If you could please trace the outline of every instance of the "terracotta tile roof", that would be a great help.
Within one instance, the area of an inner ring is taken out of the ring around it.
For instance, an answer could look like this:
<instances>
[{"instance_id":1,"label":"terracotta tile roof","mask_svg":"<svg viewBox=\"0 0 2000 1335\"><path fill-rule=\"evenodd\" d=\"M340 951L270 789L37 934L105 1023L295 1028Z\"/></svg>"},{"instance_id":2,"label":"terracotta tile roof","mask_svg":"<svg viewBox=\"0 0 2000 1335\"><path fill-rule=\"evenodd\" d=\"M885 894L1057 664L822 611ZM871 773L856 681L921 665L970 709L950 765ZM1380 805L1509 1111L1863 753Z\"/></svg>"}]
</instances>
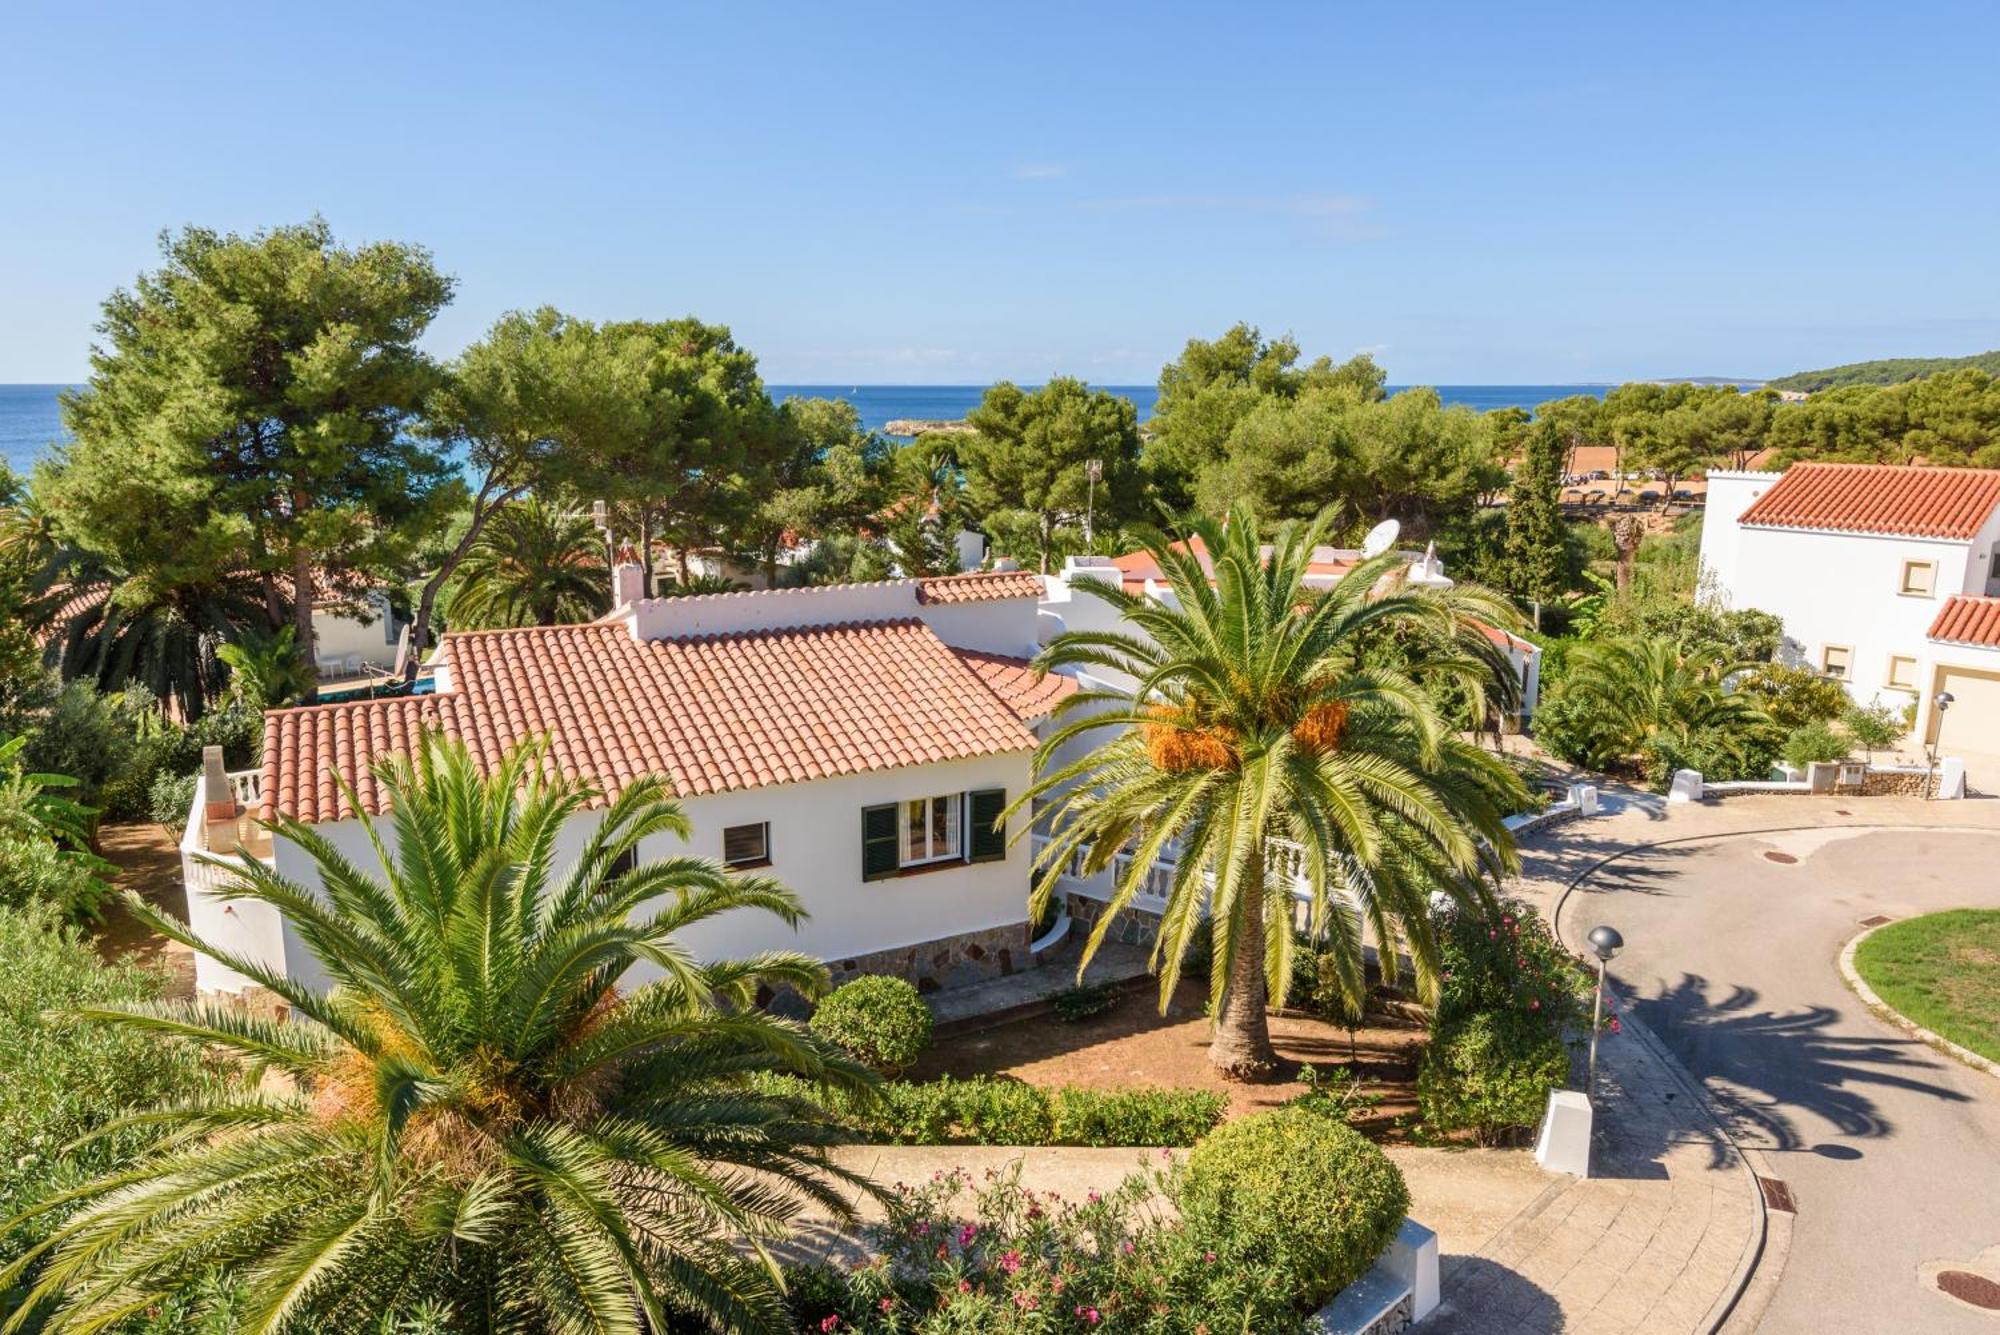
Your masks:
<instances>
[{"instance_id":1,"label":"terracotta tile roof","mask_svg":"<svg viewBox=\"0 0 2000 1335\"><path fill-rule=\"evenodd\" d=\"M1960 540L1972 539L2000 503L2000 470L1875 464L1805 463L1794 465L1742 515L1744 525L1903 535Z\"/></svg>"},{"instance_id":2,"label":"terracotta tile roof","mask_svg":"<svg viewBox=\"0 0 2000 1335\"><path fill-rule=\"evenodd\" d=\"M990 571L919 579L915 598L919 604L947 604L1029 597L1040 598L1044 592L1044 582L1039 574L1028 571Z\"/></svg>"},{"instance_id":3,"label":"terracotta tile roof","mask_svg":"<svg viewBox=\"0 0 2000 1335\"><path fill-rule=\"evenodd\" d=\"M953 652L969 667L1021 718L1029 720L1048 715L1061 700L1078 690L1076 678L1050 673L1037 679L1030 660L955 647Z\"/></svg>"},{"instance_id":4,"label":"terracotta tile roof","mask_svg":"<svg viewBox=\"0 0 2000 1335\"><path fill-rule=\"evenodd\" d=\"M2000 597L1986 597L1969 595L1956 595L1948 598L1930 627L1927 636L1932 640L2000 648Z\"/></svg>"},{"instance_id":5,"label":"terracotta tile roof","mask_svg":"<svg viewBox=\"0 0 2000 1335\"><path fill-rule=\"evenodd\" d=\"M281 812L311 823L355 814L333 779L335 770L353 783L363 810L379 815L387 803L367 770L383 754L407 749L425 726L462 739L489 765L523 737L547 734L551 772L589 779L605 792L600 805L642 774L663 776L678 795L691 796L1030 749L1036 741L1008 700L1022 693L1005 681L996 685L916 619L747 632L640 642L621 624L447 634L440 649L450 668L452 691L443 694L275 711L266 715L263 816Z\"/></svg>"}]
</instances>

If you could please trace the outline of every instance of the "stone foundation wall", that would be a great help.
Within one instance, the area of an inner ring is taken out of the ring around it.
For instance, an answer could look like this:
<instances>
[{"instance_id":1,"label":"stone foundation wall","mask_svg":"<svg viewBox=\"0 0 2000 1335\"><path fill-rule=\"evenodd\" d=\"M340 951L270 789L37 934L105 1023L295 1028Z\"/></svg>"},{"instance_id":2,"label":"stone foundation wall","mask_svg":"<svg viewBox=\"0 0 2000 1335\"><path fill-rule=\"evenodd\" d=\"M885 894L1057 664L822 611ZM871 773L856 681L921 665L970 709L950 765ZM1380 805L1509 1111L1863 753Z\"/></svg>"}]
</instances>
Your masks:
<instances>
[{"instance_id":1,"label":"stone foundation wall","mask_svg":"<svg viewBox=\"0 0 2000 1335\"><path fill-rule=\"evenodd\" d=\"M1129 907L1117 917L1107 935L1107 940L1134 946L1150 947L1156 940L1160 919L1155 915ZM1100 901L1070 894L1066 899L1068 913L1074 924L1072 932L1088 936L1108 906Z\"/></svg>"},{"instance_id":2,"label":"stone foundation wall","mask_svg":"<svg viewBox=\"0 0 2000 1335\"><path fill-rule=\"evenodd\" d=\"M904 978L925 994L982 982L1037 966L1039 962L1028 948L1032 938L1030 924L1026 922L972 932L900 948L866 953L825 961L836 985L863 974L881 974Z\"/></svg>"},{"instance_id":3,"label":"stone foundation wall","mask_svg":"<svg viewBox=\"0 0 2000 1335\"><path fill-rule=\"evenodd\" d=\"M1870 770L1867 775L1862 791L1865 796L1891 795L1896 796L1925 796L1930 776L1927 772L1881 771Z\"/></svg>"}]
</instances>

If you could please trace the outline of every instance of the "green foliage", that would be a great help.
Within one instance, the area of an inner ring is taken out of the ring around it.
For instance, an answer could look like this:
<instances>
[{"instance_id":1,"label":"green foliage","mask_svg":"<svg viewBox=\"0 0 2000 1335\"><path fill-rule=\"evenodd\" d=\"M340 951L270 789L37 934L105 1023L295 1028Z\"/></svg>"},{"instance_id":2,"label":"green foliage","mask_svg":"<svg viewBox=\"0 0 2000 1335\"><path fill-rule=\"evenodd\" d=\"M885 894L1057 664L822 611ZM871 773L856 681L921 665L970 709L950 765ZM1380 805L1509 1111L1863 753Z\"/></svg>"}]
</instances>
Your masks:
<instances>
[{"instance_id":1,"label":"green foliage","mask_svg":"<svg viewBox=\"0 0 2000 1335\"><path fill-rule=\"evenodd\" d=\"M1366 878L1376 930L1399 933L1423 983L1434 976L1429 900L1437 892L1476 899L1484 879L1513 865L1512 840L1502 821L1521 804L1520 780L1505 764L1452 734L1429 699L1384 646L1402 631L1423 636L1425 667L1475 688L1498 683L1506 672L1481 627L1516 621L1507 602L1476 587L1375 589L1400 564L1392 554L1362 564L1315 599L1304 585L1311 552L1326 535L1325 521L1280 527L1266 557L1255 511L1239 505L1225 527L1205 522L1194 527L1213 564L1215 581L1186 547L1154 534L1146 547L1178 597L1170 602L1137 597L1095 580L1080 586L1122 614L1131 633L1117 640L1061 635L1036 659L1043 668L1083 665L1149 675L1154 699L1101 711L1088 692L1063 701L1037 755L1038 780L1015 807L1047 799L1053 836L1041 859L1032 910L1039 913L1055 894L1061 870L1079 855L1088 875L1106 868L1129 842L1136 852L1115 890L1114 911L1135 895L1169 840L1178 841L1178 873L1169 886L1161 934L1160 1002L1171 999L1198 923L1213 915L1209 1000L1216 1021L1209 1059L1226 1074L1253 1075L1275 1064L1266 1018L1266 999L1283 1004L1291 977L1291 935L1266 931L1264 849L1268 838L1295 840L1311 890L1314 934L1337 956L1349 991L1363 990L1359 924L1339 909L1356 878ZM1085 962L1099 949L1116 914L1106 913L1085 943ZM1071 765L1066 746L1087 735L1096 747ZM1391 982L1400 951L1382 952ZM1396 774L1393 800L1379 779Z\"/></svg>"},{"instance_id":2,"label":"green foliage","mask_svg":"<svg viewBox=\"0 0 2000 1335\"><path fill-rule=\"evenodd\" d=\"M1793 767L1802 768L1813 763L1844 760L1850 753L1853 743L1848 736L1831 725L1823 722L1812 722L1794 729L1785 739L1781 751L1782 758Z\"/></svg>"},{"instance_id":3,"label":"green foliage","mask_svg":"<svg viewBox=\"0 0 2000 1335\"><path fill-rule=\"evenodd\" d=\"M294 703L314 690L314 669L292 626L284 626L273 632L246 627L233 642L216 649L217 658L230 670L233 688L250 710L261 711Z\"/></svg>"},{"instance_id":4,"label":"green foliage","mask_svg":"<svg viewBox=\"0 0 2000 1335\"><path fill-rule=\"evenodd\" d=\"M1666 792L1676 769L1693 769L1712 781L1766 780L1781 750L1784 736L1777 729L1767 726L1698 728L1690 731L1662 731L1646 739L1640 751L1639 768L1655 791Z\"/></svg>"},{"instance_id":5,"label":"green foliage","mask_svg":"<svg viewBox=\"0 0 2000 1335\"><path fill-rule=\"evenodd\" d=\"M1117 983L1098 983L1074 987L1057 993L1050 997L1050 1005L1057 1018L1067 1023L1076 1023L1107 1012L1116 1006L1123 995L1123 989Z\"/></svg>"},{"instance_id":6,"label":"green foliage","mask_svg":"<svg viewBox=\"0 0 2000 1335\"><path fill-rule=\"evenodd\" d=\"M1285 1106L1298 1107L1344 1122L1351 1122L1369 1115L1385 1101L1385 1094L1372 1088L1348 1066L1336 1067L1323 1072L1311 1064L1302 1064L1297 1077L1306 1088L1302 1093L1293 1097Z\"/></svg>"},{"instance_id":7,"label":"green foliage","mask_svg":"<svg viewBox=\"0 0 2000 1335\"><path fill-rule=\"evenodd\" d=\"M1162 1223L1160 1205L1175 1206L1185 1176L1172 1170L1136 1173L1114 1191L1078 1202L1021 1187L1018 1167L978 1185L961 1170L891 1193L890 1222L870 1229L866 1241L878 1258L857 1268L803 1267L789 1272L793 1329L805 1331L851 1331L874 1335L956 1335L1127 1330L1160 1335L1204 1335L1211 1330L1278 1331L1293 1329L1330 1294L1301 1292L1291 1256L1279 1253L1266 1232L1231 1219Z\"/></svg>"},{"instance_id":8,"label":"green foliage","mask_svg":"<svg viewBox=\"0 0 2000 1335\"><path fill-rule=\"evenodd\" d=\"M30 771L23 767L22 755L27 738L0 739L0 906L18 908L47 903L66 921L97 918L99 903L112 892L103 877L109 866L89 851L94 811L66 795L77 784L70 776Z\"/></svg>"},{"instance_id":9,"label":"green foliage","mask_svg":"<svg viewBox=\"0 0 2000 1335\"><path fill-rule=\"evenodd\" d=\"M1565 747L1576 747L1586 764L1637 761L1649 775L1671 774L1675 757L1698 753L1727 760L1727 769L1753 766L1762 758L1768 721L1755 698L1738 687L1733 675L1737 666L1712 650L1685 647L1672 640L1634 638L1588 643L1575 650L1558 695L1536 712L1537 737L1548 727L1552 740Z\"/></svg>"},{"instance_id":10,"label":"green foliage","mask_svg":"<svg viewBox=\"0 0 2000 1335\"><path fill-rule=\"evenodd\" d=\"M236 625L243 573L268 582L288 608L301 644L310 639L312 598L303 583L391 567L460 500L463 490L445 450L408 430L437 376L418 342L453 290L421 248L388 243L345 249L317 219L241 237L193 227L161 238L162 266L106 300L88 385L63 397L64 422L72 437L37 476L36 489L69 539L123 575L111 605L122 613L150 609L173 639L161 651L180 660L172 675L176 694L189 689L205 637ZM236 589L234 605L201 591Z\"/></svg>"},{"instance_id":11,"label":"green foliage","mask_svg":"<svg viewBox=\"0 0 2000 1335\"><path fill-rule=\"evenodd\" d=\"M1797 372L1766 382L1767 388L1811 393L1851 385L1879 386L1897 384L1949 371L1972 369L2000 377L2000 350L1960 357L1896 358L1878 359L1818 370Z\"/></svg>"},{"instance_id":12,"label":"green foliage","mask_svg":"<svg viewBox=\"0 0 2000 1335\"><path fill-rule=\"evenodd\" d=\"M148 789L148 814L153 821L165 827L177 837L189 818L194 798L200 784L199 773L175 774L159 772Z\"/></svg>"},{"instance_id":13,"label":"green foliage","mask_svg":"<svg viewBox=\"0 0 2000 1335\"><path fill-rule=\"evenodd\" d=\"M1590 985L1537 911L1523 900L1502 900L1491 909L1455 908L1445 911L1440 924L1444 973L1434 1014L1434 1028L1455 1024L1476 1014L1504 1012L1521 1015L1555 1036L1584 1019Z\"/></svg>"},{"instance_id":14,"label":"green foliage","mask_svg":"<svg viewBox=\"0 0 2000 1335\"><path fill-rule=\"evenodd\" d=\"M1511 575L1507 587L1513 594L1536 605L1538 627L1540 623L1540 604L1556 600L1568 583L1566 532L1560 502L1568 442L1559 424L1551 420L1536 423L1526 434L1522 458L1515 467L1508 491L1506 556Z\"/></svg>"},{"instance_id":15,"label":"green foliage","mask_svg":"<svg viewBox=\"0 0 2000 1335\"><path fill-rule=\"evenodd\" d=\"M530 497L499 507L469 548L443 595L445 618L458 630L551 625L589 620L605 610L611 593L602 537L588 513Z\"/></svg>"},{"instance_id":16,"label":"green foliage","mask_svg":"<svg viewBox=\"0 0 2000 1335\"><path fill-rule=\"evenodd\" d=\"M1227 1109L1227 1097L1208 1090L1144 1087L1104 1090L1070 1086L1047 1088L1007 1078L980 1076L964 1079L945 1077L928 1081L885 1081L869 1097L830 1096L845 1129L864 1141L927 1145L962 1143L1000 1145L1189 1146L1220 1123ZM759 1090L779 1096L806 1092L806 1085L786 1077L766 1077L757 1083Z\"/></svg>"},{"instance_id":17,"label":"green foliage","mask_svg":"<svg viewBox=\"0 0 2000 1335\"><path fill-rule=\"evenodd\" d=\"M162 994L164 975L132 965L104 965L93 947L46 905L0 909L0 1050L7 1054L8 1078L0 1081L0 1221L129 1163L151 1138L143 1128L127 1129L74 1145L127 1110L172 1098L195 1098L219 1085L194 1049L149 1034L88 1023L73 1014L86 1007L151 1002ZM17 1262L27 1248L47 1238L73 1207L63 1207L0 1232L0 1266ZM11 1310L12 1303L0 1298L0 1310ZM18 1283L32 1283L34 1268Z\"/></svg>"},{"instance_id":18,"label":"green foliage","mask_svg":"<svg viewBox=\"0 0 2000 1335\"><path fill-rule=\"evenodd\" d=\"M1407 1213L1410 1200L1401 1173L1376 1146L1340 1122L1295 1105L1242 1117L1220 1126L1191 1150L1177 1200L1188 1229L1197 1234L1230 1232L1277 1265L1295 1294L1328 1298L1362 1275L1391 1241Z\"/></svg>"},{"instance_id":19,"label":"green foliage","mask_svg":"<svg viewBox=\"0 0 2000 1335\"><path fill-rule=\"evenodd\" d=\"M1856 745L1861 746L1872 757L1874 752L1891 747L1908 731L1910 725L1900 711L1877 700L1865 706L1851 706L1841 714L1842 724Z\"/></svg>"},{"instance_id":20,"label":"green foliage","mask_svg":"<svg viewBox=\"0 0 2000 1335\"><path fill-rule=\"evenodd\" d=\"M904 979L883 975L866 975L844 983L821 1001L811 1017L811 1030L870 1067L886 1074L896 1074L916 1061L929 1046L934 1018L915 987Z\"/></svg>"},{"instance_id":21,"label":"green foliage","mask_svg":"<svg viewBox=\"0 0 2000 1335\"><path fill-rule=\"evenodd\" d=\"M1817 392L1807 402L1784 405L1774 417L1771 439L1782 464L1804 459L1905 463L1921 459L1932 465L1990 467L2000 464L2000 381L1992 368L1962 367L1887 386L1852 384Z\"/></svg>"},{"instance_id":22,"label":"green foliage","mask_svg":"<svg viewBox=\"0 0 2000 1335\"><path fill-rule=\"evenodd\" d=\"M1829 722L1842 716L1851 707L1851 698L1840 682L1804 668L1776 663L1761 664L1742 679L1742 688L1753 696L1774 725L1788 732L1808 724Z\"/></svg>"},{"instance_id":23,"label":"green foliage","mask_svg":"<svg viewBox=\"0 0 2000 1335\"><path fill-rule=\"evenodd\" d=\"M1024 559L1033 556L1045 573L1057 553L1057 530L1082 525L1089 510L1100 533L1141 515L1144 496L1135 410L1130 400L1107 391L1091 389L1078 379L1059 376L1030 393L1005 380L991 387L966 419L975 432L960 439L959 453L969 505L982 516L1011 511L1025 516L1033 548L1016 553ZM1085 467L1095 459L1103 474L1093 488Z\"/></svg>"},{"instance_id":24,"label":"green foliage","mask_svg":"<svg viewBox=\"0 0 2000 1335\"><path fill-rule=\"evenodd\" d=\"M275 1021L200 1002L118 1001L82 1012L122 1039L166 1033L280 1078L224 1100L179 1087L147 1116L143 1148L121 1176L96 1176L77 1192L74 1226L0 1275L5 1286L46 1257L51 1265L28 1300L47 1313L49 1331L75 1330L110 1303L144 1309L218 1268L241 1279L249 1322L307 1329L370 1329L391 1300L450 1304L463 1324L478 1328L557 1328L589 1311L604 1328L636 1329L668 1308L717 1327L781 1329L784 1305L776 1271L740 1249L746 1232L768 1238L836 1169L824 1152L834 1133L812 1097L819 1086L863 1092L871 1078L806 1029L753 1006L762 986L818 994L826 979L818 962L787 952L697 965L678 934L731 911L802 917L796 898L776 883L685 856L625 865L644 839L687 835L687 820L653 780L633 781L609 804L584 848L554 859L555 835L594 800L590 789L549 777L533 744L483 766L459 743L435 736L374 770L393 806L394 835L362 819L382 865L353 865L308 827L287 823L283 833L317 864L311 888L258 861L243 864L227 893L282 912L329 982L321 992L202 939L132 896L127 910L159 932L218 958L284 1001L289 1014ZM751 1089L750 1076L776 1070L803 1076L803 1091L781 1098ZM189 1249L189 1211L199 1211L201 1247ZM657 978L634 983L634 966L665 964Z\"/></svg>"},{"instance_id":25,"label":"green foliage","mask_svg":"<svg viewBox=\"0 0 2000 1335\"><path fill-rule=\"evenodd\" d=\"M1857 971L1891 1008L1912 1021L1993 1061L2000 1060L2000 912L1993 909L1955 909L1894 922L1869 934L1857 948L1854 961Z\"/></svg>"},{"instance_id":26,"label":"green foliage","mask_svg":"<svg viewBox=\"0 0 2000 1335\"><path fill-rule=\"evenodd\" d=\"M1568 1053L1560 1037L1532 1018L1515 1011L1483 1011L1439 1027L1425 1051L1417 1081L1418 1112L1430 1130L1442 1133L1471 1130L1482 1145L1497 1144L1535 1126L1543 1114L1549 1092L1566 1084L1570 1066Z\"/></svg>"}]
</instances>

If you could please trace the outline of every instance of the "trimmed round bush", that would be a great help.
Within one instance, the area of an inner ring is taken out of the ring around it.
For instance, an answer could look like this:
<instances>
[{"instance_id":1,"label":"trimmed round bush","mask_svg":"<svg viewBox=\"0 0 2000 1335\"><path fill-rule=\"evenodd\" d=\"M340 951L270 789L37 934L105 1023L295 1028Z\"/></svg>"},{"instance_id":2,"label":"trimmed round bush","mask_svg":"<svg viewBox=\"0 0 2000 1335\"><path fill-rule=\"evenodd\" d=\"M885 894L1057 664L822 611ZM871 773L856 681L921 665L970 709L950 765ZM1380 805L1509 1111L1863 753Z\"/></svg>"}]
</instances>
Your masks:
<instances>
[{"instance_id":1,"label":"trimmed round bush","mask_svg":"<svg viewBox=\"0 0 2000 1335\"><path fill-rule=\"evenodd\" d=\"M823 999L809 1022L812 1030L878 1072L894 1075L912 1064L929 1045L933 1023L931 1012L913 985L899 978L871 974L843 984Z\"/></svg>"},{"instance_id":2,"label":"trimmed round bush","mask_svg":"<svg viewBox=\"0 0 2000 1335\"><path fill-rule=\"evenodd\" d=\"M1443 1025L1434 1034L1421 1063L1416 1090L1419 1113L1429 1129L1440 1132L1472 1130L1481 1144L1492 1144L1539 1123L1550 1091L1562 1087L1569 1077L1569 1053L1559 1035L1533 1015L1518 1011L1483 1011Z\"/></svg>"},{"instance_id":3,"label":"trimmed round bush","mask_svg":"<svg viewBox=\"0 0 2000 1335\"><path fill-rule=\"evenodd\" d=\"M1272 1264L1286 1277L1302 1307L1323 1303L1363 1274L1393 1239L1410 1206L1402 1174L1380 1149L1343 1123L1303 1107L1285 1107L1224 1123L1190 1151L1175 1200L1192 1234L1229 1237L1234 1246L1214 1249Z\"/></svg>"}]
</instances>

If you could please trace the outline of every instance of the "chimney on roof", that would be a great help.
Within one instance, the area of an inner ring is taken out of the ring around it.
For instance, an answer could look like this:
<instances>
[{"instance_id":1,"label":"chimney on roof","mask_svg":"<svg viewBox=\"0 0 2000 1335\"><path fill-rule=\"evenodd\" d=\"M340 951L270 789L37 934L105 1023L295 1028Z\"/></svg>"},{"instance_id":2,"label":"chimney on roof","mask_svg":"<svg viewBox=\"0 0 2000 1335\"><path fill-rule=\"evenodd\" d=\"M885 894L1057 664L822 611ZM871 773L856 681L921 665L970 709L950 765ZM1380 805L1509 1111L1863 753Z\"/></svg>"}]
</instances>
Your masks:
<instances>
[{"instance_id":1,"label":"chimney on roof","mask_svg":"<svg viewBox=\"0 0 2000 1335\"><path fill-rule=\"evenodd\" d=\"M619 544L612 569L612 599L614 609L632 605L644 597L644 572L630 541Z\"/></svg>"},{"instance_id":2,"label":"chimney on roof","mask_svg":"<svg viewBox=\"0 0 2000 1335\"><path fill-rule=\"evenodd\" d=\"M1011 572L1020 570L1020 564L1015 558L1004 556L995 556L992 562L991 569L996 572Z\"/></svg>"}]
</instances>

